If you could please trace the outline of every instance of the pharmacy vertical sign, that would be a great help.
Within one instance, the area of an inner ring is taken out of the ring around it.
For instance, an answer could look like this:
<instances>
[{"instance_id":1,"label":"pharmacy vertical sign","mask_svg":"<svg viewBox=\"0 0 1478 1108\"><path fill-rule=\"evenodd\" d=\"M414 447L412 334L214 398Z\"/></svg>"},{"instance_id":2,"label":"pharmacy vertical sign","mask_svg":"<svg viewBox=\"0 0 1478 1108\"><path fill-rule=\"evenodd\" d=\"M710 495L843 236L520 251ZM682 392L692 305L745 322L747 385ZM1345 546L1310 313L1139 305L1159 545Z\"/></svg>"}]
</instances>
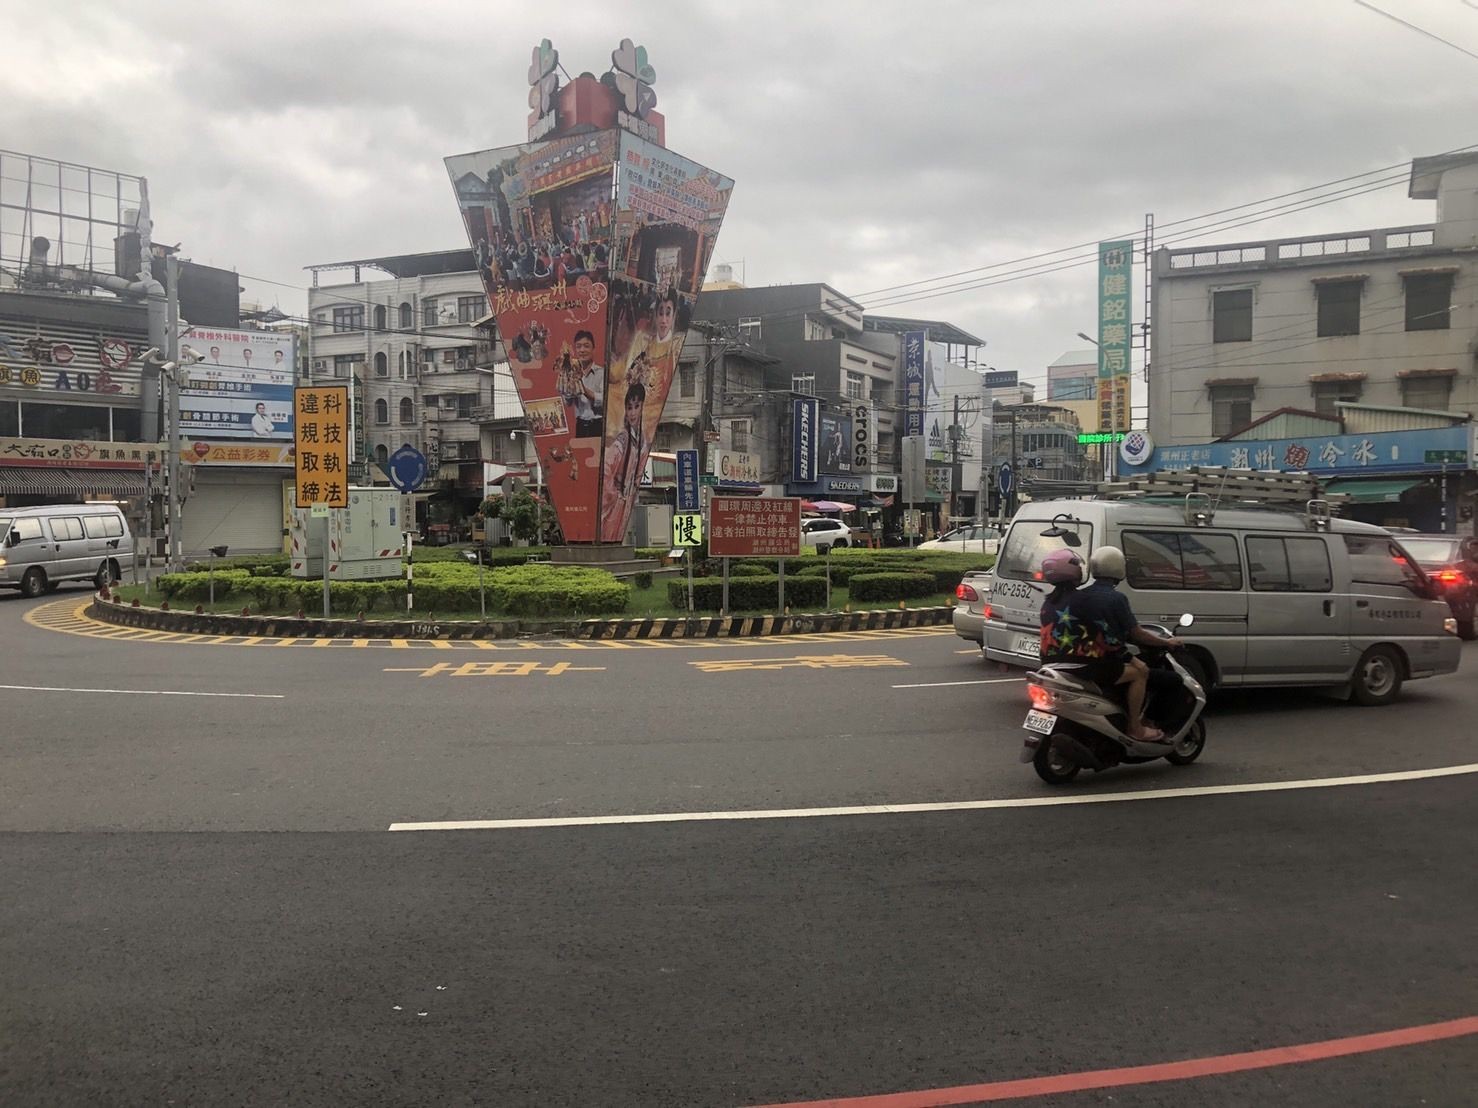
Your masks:
<instances>
[{"instance_id":1,"label":"pharmacy vertical sign","mask_svg":"<svg viewBox=\"0 0 1478 1108\"><path fill-rule=\"evenodd\" d=\"M1133 240L1100 242L1098 249L1098 393L1099 431L1126 431L1129 427L1129 406L1131 327L1132 323L1130 293L1133 253Z\"/></svg>"}]
</instances>

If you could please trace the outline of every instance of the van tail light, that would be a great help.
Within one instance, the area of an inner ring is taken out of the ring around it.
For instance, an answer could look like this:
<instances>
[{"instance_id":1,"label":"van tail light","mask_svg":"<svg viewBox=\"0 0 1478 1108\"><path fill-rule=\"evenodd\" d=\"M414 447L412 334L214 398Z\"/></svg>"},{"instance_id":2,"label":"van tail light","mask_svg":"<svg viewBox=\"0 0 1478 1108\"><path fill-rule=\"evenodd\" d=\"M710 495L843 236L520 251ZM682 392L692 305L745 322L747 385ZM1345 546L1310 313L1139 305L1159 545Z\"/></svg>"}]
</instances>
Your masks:
<instances>
[{"instance_id":1,"label":"van tail light","mask_svg":"<svg viewBox=\"0 0 1478 1108\"><path fill-rule=\"evenodd\" d=\"M982 619L987 622L991 620L993 615L993 606L987 603L983 606Z\"/></svg>"},{"instance_id":2,"label":"van tail light","mask_svg":"<svg viewBox=\"0 0 1478 1108\"><path fill-rule=\"evenodd\" d=\"M975 588L968 584L962 582L956 587L955 594L958 600L973 602L979 599L979 595Z\"/></svg>"}]
</instances>

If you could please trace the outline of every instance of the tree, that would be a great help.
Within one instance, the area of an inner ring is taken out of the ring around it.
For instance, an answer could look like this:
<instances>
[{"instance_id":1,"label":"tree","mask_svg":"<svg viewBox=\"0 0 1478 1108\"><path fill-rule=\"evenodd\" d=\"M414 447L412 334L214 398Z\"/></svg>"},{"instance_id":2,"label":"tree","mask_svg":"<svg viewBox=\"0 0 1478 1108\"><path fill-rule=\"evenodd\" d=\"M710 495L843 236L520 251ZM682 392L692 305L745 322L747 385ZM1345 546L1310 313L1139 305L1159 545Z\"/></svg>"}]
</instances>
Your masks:
<instances>
[{"instance_id":1,"label":"tree","mask_svg":"<svg viewBox=\"0 0 1478 1108\"><path fill-rule=\"evenodd\" d=\"M526 541L538 541L545 530L553 524L555 517L553 512L547 505L540 502L525 488L504 496L497 515L508 524L515 538Z\"/></svg>"}]
</instances>

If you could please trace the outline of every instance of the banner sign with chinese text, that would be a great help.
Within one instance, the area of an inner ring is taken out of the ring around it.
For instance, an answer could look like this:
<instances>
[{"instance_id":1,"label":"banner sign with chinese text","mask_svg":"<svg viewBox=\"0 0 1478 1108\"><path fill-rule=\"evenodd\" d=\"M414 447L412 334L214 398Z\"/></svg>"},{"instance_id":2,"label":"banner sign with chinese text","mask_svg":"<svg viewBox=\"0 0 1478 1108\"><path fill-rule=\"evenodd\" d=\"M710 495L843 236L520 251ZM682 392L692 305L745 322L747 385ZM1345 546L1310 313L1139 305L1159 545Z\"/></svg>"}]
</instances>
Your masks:
<instances>
[{"instance_id":1,"label":"banner sign with chinese text","mask_svg":"<svg viewBox=\"0 0 1478 1108\"><path fill-rule=\"evenodd\" d=\"M709 554L716 557L753 556L796 557L800 554L801 498L738 497L714 496L710 502L709 537Z\"/></svg>"},{"instance_id":2,"label":"banner sign with chinese text","mask_svg":"<svg viewBox=\"0 0 1478 1108\"><path fill-rule=\"evenodd\" d=\"M1467 463L1446 463L1471 465L1471 430L1467 425L1443 428L1347 435L1326 435L1267 441L1241 441L1156 447L1152 456L1143 464L1123 466L1124 475L1166 469L1179 469L1194 465L1346 476L1409 472L1438 472L1444 466L1426 461L1427 451L1442 451L1445 456L1468 458Z\"/></svg>"},{"instance_id":3,"label":"banner sign with chinese text","mask_svg":"<svg viewBox=\"0 0 1478 1108\"><path fill-rule=\"evenodd\" d=\"M299 387L294 390L296 504L301 508L320 503L342 508L348 504L350 427L348 387L344 386Z\"/></svg>"},{"instance_id":4,"label":"banner sign with chinese text","mask_svg":"<svg viewBox=\"0 0 1478 1108\"><path fill-rule=\"evenodd\" d=\"M906 415L906 435L922 435L924 430L925 386L925 345L927 333L921 330L903 332L901 337L904 375L904 400Z\"/></svg>"},{"instance_id":5,"label":"banner sign with chinese text","mask_svg":"<svg viewBox=\"0 0 1478 1108\"><path fill-rule=\"evenodd\" d=\"M700 501L699 486L699 464L698 451L694 449L678 449L675 454L677 509L681 512L693 512L698 510Z\"/></svg>"},{"instance_id":6,"label":"banner sign with chinese text","mask_svg":"<svg viewBox=\"0 0 1478 1108\"><path fill-rule=\"evenodd\" d=\"M1098 249L1098 401L1100 430L1127 430L1129 426L1130 369L1132 317L1130 295L1134 243L1130 240L1100 242Z\"/></svg>"}]
</instances>

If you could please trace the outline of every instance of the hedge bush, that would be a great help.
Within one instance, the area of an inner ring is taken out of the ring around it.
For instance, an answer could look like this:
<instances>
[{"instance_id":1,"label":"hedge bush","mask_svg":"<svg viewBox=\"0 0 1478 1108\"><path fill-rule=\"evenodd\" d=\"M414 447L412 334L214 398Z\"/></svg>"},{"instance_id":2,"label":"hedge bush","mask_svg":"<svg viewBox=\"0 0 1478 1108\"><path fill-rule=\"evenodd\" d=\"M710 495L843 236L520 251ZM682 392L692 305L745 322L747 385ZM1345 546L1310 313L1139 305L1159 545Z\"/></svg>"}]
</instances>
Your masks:
<instances>
[{"instance_id":1,"label":"hedge bush","mask_svg":"<svg viewBox=\"0 0 1478 1108\"><path fill-rule=\"evenodd\" d=\"M753 563L741 562L730 566L730 577L778 577L775 568Z\"/></svg>"},{"instance_id":2,"label":"hedge bush","mask_svg":"<svg viewBox=\"0 0 1478 1108\"><path fill-rule=\"evenodd\" d=\"M778 576L735 576L731 574L729 593L730 610L776 610L779 605ZM786 606L812 607L824 604L826 599L826 580L808 576L792 576L787 574L785 589ZM694 582L694 609L705 611L720 611L722 606L722 578L703 578ZM686 604L686 581L673 580L668 583L668 603L681 610Z\"/></svg>"},{"instance_id":3,"label":"hedge bush","mask_svg":"<svg viewBox=\"0 0 1478 1108\"><path fill-rule=\"evenodd\" d=\"M155 579L155 584L162 596L171 601L203 602L209 599L211 573L187 571L182 573L163 574ZM253 578L247 569L233 568L214 572L214 590L217 601L243 589Z\"/></svg>"},{"instance_id":4,"label":"hedge bush","mask_svg":"<svg viewBox=\"0 0 1478 1108\"><path fill-rule=\"evenodd\" d=\"M251 573L264 576L287 573L289 569L289 557L284 554L260 554L235 556L214 560L214 567L218 575L222 570L245 570ZM186 563L185 572L207 572L211 567L211 560L197 560Z\"/></svg>"},{"instance_id":5,"label":"hedge bush","mask_svg":"<svg viewBox=\"0 0 1478 1108\"><path fill-rule=\"evenodd\" d=\"M858 572L851 575L848 590L852 602L883 601L900 600L931 595L938 592L933 574L918 572Z\"/></svg>"}]
</instances>

